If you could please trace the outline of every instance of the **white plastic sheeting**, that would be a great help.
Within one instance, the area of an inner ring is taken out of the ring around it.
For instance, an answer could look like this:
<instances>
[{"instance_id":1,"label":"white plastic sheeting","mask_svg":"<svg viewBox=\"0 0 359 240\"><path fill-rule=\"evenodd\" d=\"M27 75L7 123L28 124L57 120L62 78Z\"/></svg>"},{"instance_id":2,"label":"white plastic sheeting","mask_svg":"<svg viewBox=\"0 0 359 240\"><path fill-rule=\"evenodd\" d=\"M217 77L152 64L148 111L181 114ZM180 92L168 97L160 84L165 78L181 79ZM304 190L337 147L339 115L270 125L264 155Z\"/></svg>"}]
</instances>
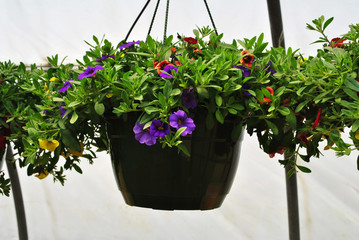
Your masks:
<instances>
[{"instance_id":1,"label":"white plastic sheeting","mask_svg":"<svg viewBox=\"0 0 359 240\"><path fill-rule=\"evenodd\" d=\"M69 172L64 187L48 178L40 180L34 177L27 177L24 169L19 170L26 210L29 238L38 240L117 239L148 239L152 240L207 239L211 240L222 239L266 239L277 240L288 239L287 214L284 170L275 159L271 159L259 149L256 139L246 135L243 142L239 168L230 193L221 208L209 211L163 211L131 207L125 204L114 180L109 156L102 153L92 166L83 161L82 166L84 173ZM125 37L132 23L146 1L94 0L83 1L75 0L50 1L40 0L0 0L0 61L10 60L18 62L45 64L45 57L59 53L60 57L69 56L66 61L74 62L76 58L81 58L87 47L83 40L91 41L92 35L100 37L105 34L108 39L116 44ZM327 239L356 239L359 234L359 173L356 169L356 156L336 158L333 152L323 151L324 155L318 159L312 159L310 164L304 164L312 169L312 174L299 173L298 180L301 238L306 240ZM314 49L320 45L308 45L317 39L318 34L305 29L305 25L322 14L328 18L334 16L335 20L328 30L329 37L334 38L348 30L348 25L359 22L357 16L358 2L353 0L333 1L281 1L286 45L301 49L304 54L315 54ZM271 42L266 0L243 1L225 0L221 1L207 0L218 30L225 34L225 40L249 38L264 32L266 41ZM211 25L202 0L171 1L168 34L175 34L179 33L189 35L196 26ZM0 239L18 239L15 211L12 198L0 197ZM145 39L156 0L151 3L128 40ZM152 34L162 40L165 2L162 0Z\"/></svg>"}]
</instances>

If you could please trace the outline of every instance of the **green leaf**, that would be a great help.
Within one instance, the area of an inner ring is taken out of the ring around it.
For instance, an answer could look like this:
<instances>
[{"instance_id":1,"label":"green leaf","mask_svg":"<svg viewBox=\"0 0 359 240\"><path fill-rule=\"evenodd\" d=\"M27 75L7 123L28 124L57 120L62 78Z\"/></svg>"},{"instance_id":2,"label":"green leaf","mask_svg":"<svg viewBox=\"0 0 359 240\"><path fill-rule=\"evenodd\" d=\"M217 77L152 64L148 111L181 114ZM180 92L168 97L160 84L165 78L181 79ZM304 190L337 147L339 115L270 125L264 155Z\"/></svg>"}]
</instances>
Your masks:
<instances>
[{"instance_id":1,"label":"green leaf","mask_svg":"<svg viewBox=\"0 0 359 240\"><path fill-rule=\"evenodd\" d=\"M147 37L147 43L150 51L153 52L155 51L155 43L151 36L149 34Z\"/></svg>"},{"instance_id":2,"label":"green leaf","mask_svg":"<svg viewBox=\"0 0 359 240\"><path fill-rule=\"evenodd\" d=\"M349 88L355 91L355 92L359 92L359 82L357 82L354 78L350 77L349 77L344 80L344 84Z\"/></svg>"},{"instance_id":3,"label":"green leaf","mask_svg":"<svg viewBox=\"0 0 359 240\"><path fill-rule=\"evenodd\" d=\"M286 121L291 129L295 130L297 127L297 120L295 115L294 112L290 111L291 112L287 115L286 116Z\"/></svg>"},{"instance_id":4,"label":"green leaf","mask_svg":"<svg viewBox=\"0 0 359 240\"><path fill-rule=\"evenodd\" d=\"M278 135L278 134L279 130L278 132L278 127L272 122L268 120L265 120L267 124L267 125L272 131L274 135Z\"/></svg>"},{"instance_id":5,"label":"green leaf","mask_svg":"<svg viewBox=\"0 0 359 240\"><path fill-rule=\"evenodd\" d=\"M70 121L71 124L73 124L77 121L78 117L77 113L74 111L72 114Z\"/></svg>"},{"instance_id":6,"label":"green leaf","mask_svg":"<svg viewBox=\"0 0 359 240\"><path fill-rule=\"evenodd\" d=\"M279 110L278 111L284 116L286 116L290 114L290 109L289 109L285 107L281 107L277 109Z\"/></svg>"},{"instance_id":7,"label":"green leaf","mask_svg":"<svg viewBox=\"0 0 359 240\"><path fill-rule=\"evenodd\" d=\"M301 171L306 173L310 173L311 171L309 168L302 166L297 165L297 168Z\"/></svg>"},{"instance_id":8,"label":"green leaf","mask_svg":"<svg viewBox=\"0 0 359 240\"><path fill-rule=\"evenodd\" d=\"M348 88L344 88L343 91L349 96L355 100L359 100L359 98L356 92L355 92Z\"/></svg>"},{"instance_id":9,"label":"green leaf","mask_svg":"<svg viewBox=\"0 0 359 240\"><path fill-rule=\"evenodd\" d=\"M209 95L208 90L202 87L197 87L197 89L198 95L204 98L209 98Z\"/></svg>"},{"instance_id":10,"label":"green leaf","mask_svg":"<svg viewBox=\"0 0 359 240\"><path fill-rule=\"evenodd\" d=\"M151 113L160 111L160 108L149 106L150 107L145 107L144 109L147 114L151 114Z\"/></svg>"},{"instance_id":11,"label":"green leaf","mask_svg":"<svg viewBox=\"0 0 359 240\"><path fill-rule=\"evenodd\" d=\"M72 166L78 173L82 174L83 173L81 169L78 165L74 164Z\"/></svg>"},{"instance_id":12,"label":"green leaf","mask_svg":"<svg viewBox=\"0 0 359 240\"><path fill-rule=\"evenodd\" d=\"M174 135L174 140L177 140L181 135L187 128L188 127L183 127L179 129L176 131L175 137Z\"/></svg>"},{"instance_id":13,"label":"green leaf","mask_svg":"<svg viewBox=\"0 0 359 240\"><path fill-rule=\"evenodd\" d=\"M165 43L166 47L167 46L171 45L171 43L173 39L173 35L170 35L170 36L166 38Z\"/></svg>"},{"instance_id":14,"label":"green leaf","mask_svg":"<svg viewBox=\"0 0 359 240\"><path fill-rule=\"evenodd\" d=\"M222 125L224 122L224 118L220 110L218 109L217 109L215 114L216 116L217 121L221 123Z\"/></svg>"},{"instance_id":15,"label":"green leaf","mask_svg":"<svg viewBox=\"0 0 359 240\"><path fill-rule=\"evenodd\" d=\"M98 38L94 35L93 34L93 39L96 44L99 45L99 43Z\"/></svg>"},{"instance_id":16,"label":"green leaf","mask_svg":"<svg viewBox=\"0 0 359 240\"><path fill-rule=\"evenodd\" d=\"M302 102L299 104L298 105L295 110L296 113L297 111L297 113L301 111L303 107L307 105L308 104L310 100L305 100L307 101Z\"/></svg>"},{"instance_id":17,"label":"green leaf","mask_svg":"<svg viewBox=\"0 0 359 240\"><path fill-rule=\"evenodd\" d=\"M185 145L181 144L177 145L177 148L183 152L186 156L190 157L190 154L188 150Z\"/></svg>"},{"instance_id":18,"label":"green leaf","mask_svg":"<svg viewBox=\"0 0 359 240\"><path fill-rule=\"evenodd\" d=\"M334 17L329 18L324 24L323 29L323 32L332 21L333 21Z\"/></svg>"},{"instance_id":19,"label":"green leaf","mask_svg":"<svg viewBox=\"0 0 359 240\"><path fill-rule=\"evenodd\" d=\"M352 132L356 132L359 128L359 120L356 120L353 124L351 130Z\"/></svg>"},{"instance_id":20,"label":"green leaf","mask_svg":"<svg viewBox=\"0 0 359 240\"><path fill-rule=\"evenodd\" d=\"M216 103L219 108L222 104L223 102L223 101L222 97L220 95L216 95L215 98Z\"/></svg>"},{"instance_id":21,"label":"green leaf","mask_svg":"<svg viewBox=\"0 0 359 240\"><path fill-rule=\"evenodd\" d=\"M164 87L163 92L165 97L168 98L170 97L172 90L172 84L171 82L167 80Z\"/></svg>"},{"instance_id":22,"label":"green leaf","mask_svg":"<svg viewBox=\"0 0 359 240\"><path fill-rule=\"evenodd\" d=\"M71 131L68 129L61 129L61 137L62 141L66 147L70 148L72 150L76 151L81 152L81 147L78 140L73 136Z\"/></svg>"},{"instance_id":23,"label":"green leaf","mask_svg":"<svg viewBox=\"0 0 359 240\"><path fill-rule=\"evenodd\" d=\"M99 115L103 115L105 111L105 107L104 104L96 102L94 107L97 114Z\"/></svg>"},{"instance_id":24,"label":"green leaf","mask_svg":"<svg viewBox=\"0 0 359 240\"><path fill-rule=\"evenodd\" d=\"M165 97L161 92L158 94L158 98L159 102L162 106L166 106L167 105L166 102L167 102Z\"/></svg>"}]
</instances>

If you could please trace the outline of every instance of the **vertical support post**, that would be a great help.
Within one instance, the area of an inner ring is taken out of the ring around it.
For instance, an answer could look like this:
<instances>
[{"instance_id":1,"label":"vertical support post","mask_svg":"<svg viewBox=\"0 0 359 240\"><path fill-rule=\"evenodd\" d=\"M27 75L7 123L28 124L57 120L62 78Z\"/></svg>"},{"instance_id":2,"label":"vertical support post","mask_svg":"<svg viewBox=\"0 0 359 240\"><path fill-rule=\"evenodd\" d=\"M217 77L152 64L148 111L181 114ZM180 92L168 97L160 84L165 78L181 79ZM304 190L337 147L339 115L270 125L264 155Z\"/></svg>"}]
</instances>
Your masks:
<instances>
[{"instance_id":1,"label":"vertical support post","mask_svg":"<svg viewBox=\"0 0 359 240\"><path fill-rule=\"evenodd\" d=\"M291 167L286 167L285 170L286 185L287 199L288 217L289 237L290 240L300 240L299 214L298 200L297 179L296 172L290 177L288 177L288 173ZM267 0L268 10L271 29L271 33L273 45L273 47L285 47L284 38L282 17L281 16L280 0ZM285 159L289 159L296 156L290 156L284 155Z\"/></svg>"},{"instance_id":2,"label":"vertical support post","mask_svg":"<svg viewBox=\"0 0 359 240\"><path fill-rule=\"evenodd\" d=\"M13 158L13 154L12 149L10 144L7 145L6 156L6 160L7 168L9 173L14 200L17 219L18 229L19 239L22 240L27 240L28 238L26 221L24 204L23 201L21 190L20 183L17 171L15 167L14 168L12 164Z\"/></svg>"},{"instance_id":3,"label":"vertical support post","mask_svg":"<svg viewBox=\"0 0 359 240\"><path fill-rule=\"evenodd\" d=\"M278 47L280 46L284 48L285 47L284 38L283 25L281 13L280 0L267 0L267 2L269 17L270 22L271 32L273 47Z\"/></svg>"}]
</instances>

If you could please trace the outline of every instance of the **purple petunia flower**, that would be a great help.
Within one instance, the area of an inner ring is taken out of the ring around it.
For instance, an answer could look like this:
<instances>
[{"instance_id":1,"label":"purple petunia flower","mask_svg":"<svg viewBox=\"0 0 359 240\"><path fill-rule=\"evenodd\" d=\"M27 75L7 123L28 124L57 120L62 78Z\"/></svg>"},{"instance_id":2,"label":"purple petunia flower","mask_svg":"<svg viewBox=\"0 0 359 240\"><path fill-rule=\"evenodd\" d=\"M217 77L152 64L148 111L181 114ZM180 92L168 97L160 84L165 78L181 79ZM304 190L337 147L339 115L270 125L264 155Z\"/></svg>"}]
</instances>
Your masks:
<instances>
[{"instance_id":1,"label":"purple petunia flower","mask_svg":"<svg viewBox=\"0 0 359 240\"><path fill-rule=\"evenodd\" d=\"M135 44L140 44L140 41L135 41L137 42L129 42L126 44L121 45L119 48L121 50L125 48L128 48L134 45Z\"/></svg>"},{"instance_id":2,"label":"purple petunia flower","mask_svg":"<svg viewBox=\"0 0 359 240\"><path fill-rule=\"evenodd\" d=\"M102 61L103 61L110 57L113 58L114 58L114 55L111 55L105 54L100 57L95 60L99 62Z\"/></svg>"},{"instance_id":3,"label":"purple petunia flower","mask_svg":"<svg viewBox=\"0 0 359 240\"><path fill-rule=\"evenodd\" d=\"M181 136L186 136L187 134L191 134L195 129L196 127L193 120L190 118L188 118L186 113L182 110L179 110L173 114L169 117L170 122L170 126L171 126L177 129L177 130L183 127L186 127L186 131L182 132Z\"/></svg>"},{"instance_id":4,"label":"purple petunia flower","mask_svg":"<svg viewBox=\"0 0 359 240\"><path fill-rule=\"evenodd\" d=\"M65 81L64 86L58 90L59 93L67 91L69 87L73 87L72 86L70 82L71 81L73 81L73 79L69 79L69 81Z\"/></svg>"},{"instance_id":5,"label":"purple petunia flower","mask_svg":"<svg viewBox=\"0 0 359 240\"><path fill-rule=\"evenodd\" d=\"M184 89L182 94L181 97L182 103L186 108L190 109L190 108L194 109L197 105L196 99L195 99L193 91L193 87L188 88L190 89Z\"/></svg>"},{"instance_id":6,"label":"purple petunia flower","mask_svg":"<svg viewBox=\"0 0 359 240\"><path fill-rule=\"evenodd\" d=\"M133 131L135 134L135 139L141 143L141 144L145 144L149 146L156 144L156 141L157 137L153 136L150 134L150 130L149 128L143 129L143 128L145 124L140 124L139 120L134 127L133 130Z\"/></svg>"},{"instance_id":7,"label":"purple petunia flower","mask_svg":"<svg viewBox=\"0 0 359 240\"><path fill-rule=\"evenodd\" d=\"M273 65L271 61L269 61L267 65L266 65L264 69L266 72L266 73L270 73L270 75L272 75L276 73L276 71L272 68L272 64Z\"/></svg>"},{"instance_id":8,"label":"purple petunia flower","mask_svg":"<svg viewBox=\"0 0 359 240\"><path fill-rule=\"evenodd\" d=\"M150 126L150 134L155 137L164 137L164 136L169 134L170 132L170 131L169 127L167 123L164 123L159 120L153 120L151 125Z\"/></svg>"},{"instance_id":9,"label":"purple petunia flower","mask_svg":"<svg viewBox=\"0 0 359 240\"><path fill-rule=\"evenodd\" d=\"M88 66L85 72L81 73L78 78L78 79L82 79L86 77L91 77L95 75L98 70L103 70L103 67L99 65L98 65L95 67Z\"/></svg>"},{"instance_id":10,"label":"purple petunia flower","mask_svg":"<svg viewBox=\"0 0 359 240\"><path fill-rule=\"evenodd\" d=\"M172 70L176 70L174 71L177 72L178 68L177 68L172 65L168 64L169 65L166 65L162 71L162 74L161 72L160 77L164 78L168 78L169 79L173 78L173 75L171 74Z\"/></svg>"},{"instance_id":11,"label":"purple petunia flower","mask_svg":"<svg viewBox=\"0 0 359 240\"><path fill-rule=\"evenodd\" d=\"M251 74L251 70L245 67L241 66L233 66L233 68L237 68L242 70L243 77L249 77Z\"/></svg>"},{"instance_id":12,"label":"purple petunia flower","mask_svg":"<svg viewBox=\"0 0 359 240\"><path fill-rule=\"evenodd\" d=\"M66 114L66 112L67 110L63 107L66 106L64 103L59 107L59 114L60 114L62 118L67 117L69 116Z\"/></svg>"},{"instance_id":13,"label":"purple petunia flower","mask_svg":"<svg viewBox=\"0 0 359 240\"><path fill-rule=\"evenodd\" d=\"M242 86L242 88L247 90L251 88L250 87L248 83L244 83ZM247 91L244 91L244 95L247 96L252 96L252 94Z\"/></svg>"}]
</instances>

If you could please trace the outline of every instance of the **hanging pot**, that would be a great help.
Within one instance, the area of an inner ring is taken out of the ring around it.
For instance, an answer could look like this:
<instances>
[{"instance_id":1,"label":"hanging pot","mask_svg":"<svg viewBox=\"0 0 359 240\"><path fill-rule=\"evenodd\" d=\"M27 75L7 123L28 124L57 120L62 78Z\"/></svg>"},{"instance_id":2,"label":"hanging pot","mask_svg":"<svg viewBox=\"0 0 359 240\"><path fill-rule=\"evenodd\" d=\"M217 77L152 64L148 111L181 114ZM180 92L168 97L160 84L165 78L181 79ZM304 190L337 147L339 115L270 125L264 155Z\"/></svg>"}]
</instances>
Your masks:
<instances>
[{"instance_id":1,"label":"hanging pot","mask_svg":"<svg viewBox=\"0 0 359 240\"><path fill-rule=\"evenodd\" d=\"M206 128L206 110L198 110L193 119L197 127L192 134L182 138L184 144L190 152L190 158L175 148L163 147L158 143L152 146L147 146L136 141L134 137L133 128L139 115L135 113L128 113L126 122L121 118L113 117L107 118L107 129L110 145L110 151L115 177L127 205L165 210L207 210L220 207L231 187L237 167L242 136L234 142L231 138L232 131L238 123L235 119L227 120L223 125L216 122L211 130Z\"/></svg>"}]
</instances>

